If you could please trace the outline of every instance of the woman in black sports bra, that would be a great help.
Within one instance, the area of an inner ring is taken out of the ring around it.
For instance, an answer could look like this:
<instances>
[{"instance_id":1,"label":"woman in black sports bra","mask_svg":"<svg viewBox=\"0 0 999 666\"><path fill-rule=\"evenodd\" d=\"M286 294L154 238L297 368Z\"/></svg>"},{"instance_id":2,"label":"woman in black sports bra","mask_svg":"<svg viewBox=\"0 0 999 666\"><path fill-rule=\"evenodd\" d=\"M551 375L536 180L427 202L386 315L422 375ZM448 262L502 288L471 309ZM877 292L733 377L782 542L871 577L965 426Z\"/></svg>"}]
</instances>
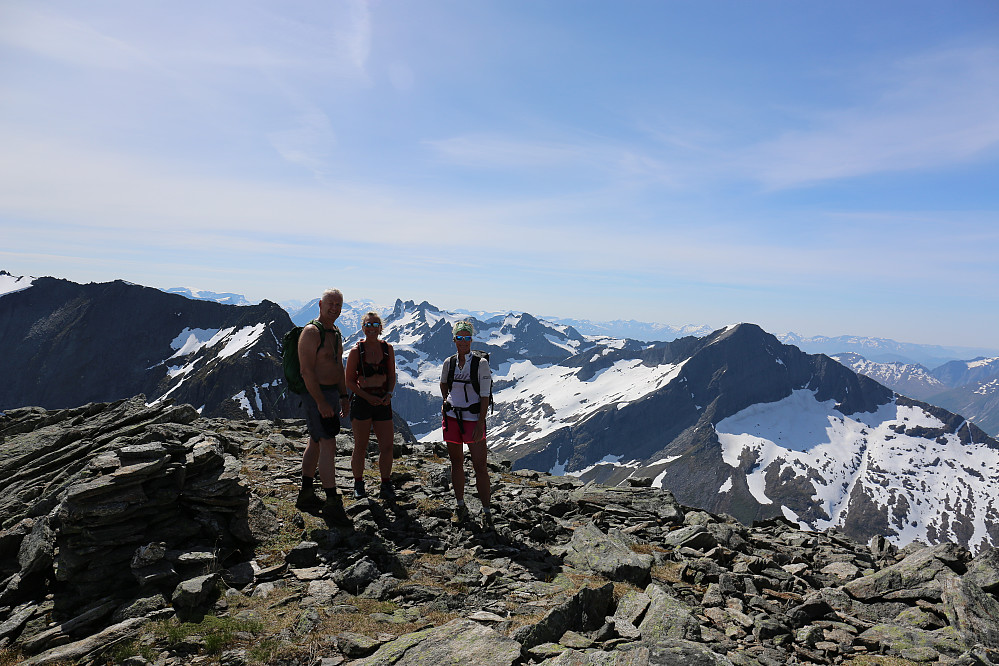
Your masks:
<instances>
[{"instance_id":1,"label":"woman in black sports bra","mask_svg":"<svg viewBox=\"0 0 999 666\"><path fill-rule=\"evenodd\" d=\"M354 438L354 445L351 463L354 480L354 498L360 499L368 496L363 483L363 472L370 432L374 429L379 448L379 468L381 480L379 495L382 499L393 500L397 497L391 481L394 432L392 418L391 399L396 380L394 353L392 345L379 339L382 328L381 318L376 312L369 312L362 318L362 331L365 337L349 352L345 370L347 387L351 390L351 421Z\"/></svg>"}]
</instances>

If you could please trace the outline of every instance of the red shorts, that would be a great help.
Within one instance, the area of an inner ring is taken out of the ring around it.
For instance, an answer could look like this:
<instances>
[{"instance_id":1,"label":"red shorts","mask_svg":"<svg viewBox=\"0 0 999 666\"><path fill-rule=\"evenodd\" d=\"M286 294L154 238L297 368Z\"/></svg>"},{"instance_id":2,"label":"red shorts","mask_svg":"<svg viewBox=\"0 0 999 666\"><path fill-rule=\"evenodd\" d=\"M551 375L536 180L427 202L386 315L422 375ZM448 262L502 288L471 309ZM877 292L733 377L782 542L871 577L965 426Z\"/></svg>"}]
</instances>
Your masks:
<instances>
[{"instance_id":1,"label":"red shorts","mask_svg":"<svg viewBox=\"0 0 999 666\"><path fill-rule=\"evenodd\" d=\"M454 443L458 444L471 443L477 422L477 420L467 420L459 419L449 416L444 416L442 425L443 429L443 438L446 443Z\"/></svg>"}]
</instances>

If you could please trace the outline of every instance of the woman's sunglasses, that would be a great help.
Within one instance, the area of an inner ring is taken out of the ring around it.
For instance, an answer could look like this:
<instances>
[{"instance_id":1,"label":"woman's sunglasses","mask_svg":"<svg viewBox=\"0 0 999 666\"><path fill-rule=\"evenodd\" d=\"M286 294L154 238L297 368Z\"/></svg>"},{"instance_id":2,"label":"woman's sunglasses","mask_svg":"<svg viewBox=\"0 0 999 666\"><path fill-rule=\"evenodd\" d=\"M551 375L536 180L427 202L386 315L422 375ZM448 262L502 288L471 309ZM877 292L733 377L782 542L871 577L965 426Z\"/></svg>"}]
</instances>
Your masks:
<instances>
[{"instance_id":1,"label":"woman's sunglasses","mask_svg":"<svg viewBox=\"0 0 999 666\"><path fill-rule=\"evenodd\" d=\"M473 336L465 336L457 335L459 336L455 336L455 340L458 341L471 341L472 337Z\"/></svg>"},{"instance_id":2,"label":"woman's sunglasses","mask_svg":"<svg viewBox=\"0 0 999 666\"><path fill-rule=\"evenodd\" d=\"M363 323L363 327L369 328L370 327L381 327L381 323L375 322L366 322L368 323Z\"/></svg>"}]
</instances>

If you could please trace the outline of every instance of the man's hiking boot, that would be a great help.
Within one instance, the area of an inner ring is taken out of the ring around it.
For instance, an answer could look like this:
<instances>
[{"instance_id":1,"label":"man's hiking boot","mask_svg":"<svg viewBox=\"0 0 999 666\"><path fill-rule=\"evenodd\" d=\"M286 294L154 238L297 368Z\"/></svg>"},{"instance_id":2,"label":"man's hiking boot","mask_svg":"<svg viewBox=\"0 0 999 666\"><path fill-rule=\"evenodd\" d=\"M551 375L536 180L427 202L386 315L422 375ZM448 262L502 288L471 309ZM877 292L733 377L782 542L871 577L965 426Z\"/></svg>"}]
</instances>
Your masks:
<instances>
[{"instance_id":1,"label":"man's hiking boot","mask_svg":"<svg viewBox=\"0 0 999 666\"><path fill-rule=\"evenodd\" d=\"M297 509L304 512L316 515L322 511L324 505L322 500L315 494L314 488L310 485L303 485L300 489L295 505Z\"/></svg>"},{"instance_id":2,"label":"man's hiking boot","mask_svg":"<svg viewBox=\"0 0 999 666\"><path fill-rule=\"evenodd\" d=\"M327 495L326 501L322 508L322 516L329 525L344 527L351 526L352 522L345 512L341 496L332 489Z\"/></svg>"},{"instance_id":3,"label":"man's hiking boot","mask_svg":"<svg viewBox=\"0 0 999 666\"><path fill-rule=\"evenodd\" d=\"M491 510L484 510L481 517L482 526L487 529L491 529L493 526L493 518Z\"/></svg>"},{"instance_id":4,"label":"man's hiking boot","mask_svg":"<svg viewBox=\"0 0 999 666\"><path fill-rule=\"evenodd\" d=\"M354 486L353 495L354 499L363 499L368 496L365 488L363 480L354 480Z\"/></svg>"},{"instance_id":5,"label":"man's hiking boot","mask_svg":"<svg viewBox=\"0 0 999 666\"><path fill-rule=\"evenodd\" d=\"M380 498L388 501L393 502L397 499L395 488L390 481L382 481L380 486L379 493Z\"/></svg>"},{"instance_id":6,"label":"man's hiking boot","mask_svg":"<svg viewBox=\"0 0 999 666\"><path fill-rule=\"evenodd\" d=\"M457 522L464 522L468 520L469 514L467 506L463 505L457 505L454 511L454 517Z\"/></svg>"}]
</instances>

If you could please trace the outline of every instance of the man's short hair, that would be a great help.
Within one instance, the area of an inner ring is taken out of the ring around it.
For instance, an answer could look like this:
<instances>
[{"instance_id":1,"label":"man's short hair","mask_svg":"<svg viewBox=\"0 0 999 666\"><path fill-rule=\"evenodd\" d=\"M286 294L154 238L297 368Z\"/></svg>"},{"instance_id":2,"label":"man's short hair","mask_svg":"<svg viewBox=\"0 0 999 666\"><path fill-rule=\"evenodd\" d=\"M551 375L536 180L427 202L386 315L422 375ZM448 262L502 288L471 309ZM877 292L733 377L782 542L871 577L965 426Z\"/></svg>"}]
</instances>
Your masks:
<instances>
[{"instance_id":1,"label":"man's short hair","mask_svg":"<svg viewBox=\"0 0 999 666\"><path fill-rule=\"evenodd\" d=\"M337 297L342 303L343 299L343 294L339 289L333 288L329 288L323 292L322 296L320 300L325 300L329 297Z\"/></svg>"}]
</instances>

